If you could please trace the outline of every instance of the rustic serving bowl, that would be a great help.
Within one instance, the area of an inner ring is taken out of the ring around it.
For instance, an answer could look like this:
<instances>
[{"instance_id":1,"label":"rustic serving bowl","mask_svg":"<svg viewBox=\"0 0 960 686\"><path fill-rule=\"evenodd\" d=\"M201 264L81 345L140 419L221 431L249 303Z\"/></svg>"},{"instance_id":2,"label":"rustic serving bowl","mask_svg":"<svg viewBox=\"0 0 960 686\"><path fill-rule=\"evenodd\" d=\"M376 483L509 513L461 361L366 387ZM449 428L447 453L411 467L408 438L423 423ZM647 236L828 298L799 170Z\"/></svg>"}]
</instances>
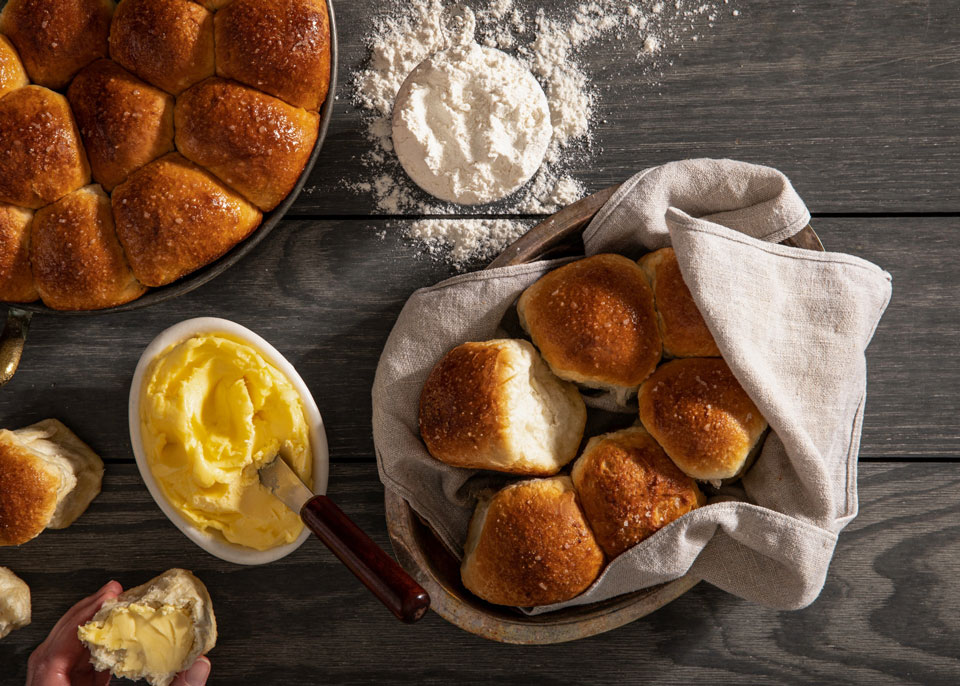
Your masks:
<instances>
[{"instance_id":1,"label":"rustic serving bowl","mask_svg":"<svg viewBox=\"0 0 960 686\"><path fill-rule=\"evenodd\" d=\"M700 579L688 574L676 580L596 603L533 616L524 615L518 609L488 604L465 589L460 578L460 563L402 497L386 488L385 493L386 519L391 542L399 561L430 594L433 609L446 620L467 631L495 641L520 644L551 644L592 636L627 624L664 606L692 588ZM563 209L528 231L488 265L487 269L529 263L549 257L582 254L582 233L593 217L619 187L614 186L587 197ZM824 248L812 227L808 226L782 244L822 252Z\"/></svg>"}]
</instances>

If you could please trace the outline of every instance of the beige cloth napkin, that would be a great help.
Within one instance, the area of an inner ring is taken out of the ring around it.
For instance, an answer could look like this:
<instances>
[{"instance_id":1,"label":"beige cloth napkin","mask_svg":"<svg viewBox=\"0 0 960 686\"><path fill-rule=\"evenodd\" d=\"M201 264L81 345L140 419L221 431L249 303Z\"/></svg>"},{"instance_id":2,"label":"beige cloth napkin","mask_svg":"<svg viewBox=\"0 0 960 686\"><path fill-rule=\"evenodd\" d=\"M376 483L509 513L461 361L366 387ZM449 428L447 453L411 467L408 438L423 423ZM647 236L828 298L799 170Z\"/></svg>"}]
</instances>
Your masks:
<instances>
[{"instance_id":1,"label":"beige cloth napkin","mask_svg":"<svg viewBox=\"0 0 960 686\"><path fill-rule=\"evenodd\" d=\"M775 244L806 227L810 215L786 177L774 169L735 161L702 159L677 162L644 170L626 182L595 217L583 235L587 254L617 252L634 258L649 250L673 244L683 275L729 366L772 426L759 459L739 483L726 487L706 506L679 519L612 561L598 580L584 593L568 603L531 610L535 613L597 601L675 579L688 573L741 597L778 609L798 609L815 600L822 587L839 531L857 514L856 467L866 387L865 349L891 296L891 276L873 264L849 255L807 251ZM430 457L418 436L417 412L420 389L433 365L455 344L498 337L501 320L527 286L563 260L464 274L415 292L402 310L381 357L373 389L373 428L381 482L404 497L432 526L450 549L460 554L478 493L516 479L489 472L449 467Z\"/></svg>"}]
</instances>

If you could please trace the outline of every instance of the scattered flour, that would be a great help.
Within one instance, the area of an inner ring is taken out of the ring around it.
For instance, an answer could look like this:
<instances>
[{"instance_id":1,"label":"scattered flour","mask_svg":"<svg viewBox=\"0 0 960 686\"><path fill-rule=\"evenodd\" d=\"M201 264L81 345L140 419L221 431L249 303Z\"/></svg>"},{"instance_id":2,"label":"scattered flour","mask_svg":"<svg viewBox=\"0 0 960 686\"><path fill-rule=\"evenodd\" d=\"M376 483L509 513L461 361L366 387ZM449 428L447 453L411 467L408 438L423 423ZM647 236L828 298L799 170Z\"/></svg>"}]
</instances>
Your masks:
<instances>
[{"instance_id":1,"label":"scattered flour","mask_svg":"<svg viewBox=\"0 0 960 686\"><path fill-rule=\"evenodd\" d=\"M406 227L404 235L421 245L425 253L437 258L442 258L459 270L474 262L487 261L495 257L530 228L530 223L504 219L424 219L412 222Z\"/></svg>"}]
</instances>

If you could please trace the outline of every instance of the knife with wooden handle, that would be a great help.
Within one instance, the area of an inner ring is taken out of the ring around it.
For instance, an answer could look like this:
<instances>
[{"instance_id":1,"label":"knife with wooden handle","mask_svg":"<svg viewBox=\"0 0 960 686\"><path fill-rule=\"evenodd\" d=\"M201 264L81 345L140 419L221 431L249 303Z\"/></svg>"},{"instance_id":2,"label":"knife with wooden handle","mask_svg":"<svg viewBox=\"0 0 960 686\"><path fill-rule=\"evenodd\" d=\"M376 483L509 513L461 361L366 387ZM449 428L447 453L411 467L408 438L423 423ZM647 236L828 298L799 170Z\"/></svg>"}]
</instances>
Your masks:
<instances>
[{"instance_id":1,"label":"knife with wooden handle","mask_svg":"<svg viewBox=\"0 0 960 686\"><path fill-rule=\"evenodd\" d=\"M276 456L259 470L260 482L292 510L298 513L305 524L395 616L405 622L412 623L421 618L429 608L430 598L426 591L391 557L350 520L344 512L326 495L314 495L283 459Z\"/></svg>"}]
</instances>

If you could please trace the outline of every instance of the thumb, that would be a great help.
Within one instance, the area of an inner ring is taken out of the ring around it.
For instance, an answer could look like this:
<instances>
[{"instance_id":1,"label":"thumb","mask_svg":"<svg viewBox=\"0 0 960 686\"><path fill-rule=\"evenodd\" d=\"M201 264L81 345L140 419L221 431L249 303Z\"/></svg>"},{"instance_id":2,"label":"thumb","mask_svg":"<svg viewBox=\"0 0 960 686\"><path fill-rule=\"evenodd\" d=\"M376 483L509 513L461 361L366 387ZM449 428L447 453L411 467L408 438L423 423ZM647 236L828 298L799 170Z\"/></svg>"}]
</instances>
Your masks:
<instances>
[{"instance_id":1,"label":"thumb","mask_svg":"<svg viewBox=\"0 0 960 686\"><path fill-rule=\"evenodd\" d=\"M205 657L201 656L191 667L177 675L171 686L204 686L209 676L211 669L211 662Z\"/></svg>"}]
</instances>

